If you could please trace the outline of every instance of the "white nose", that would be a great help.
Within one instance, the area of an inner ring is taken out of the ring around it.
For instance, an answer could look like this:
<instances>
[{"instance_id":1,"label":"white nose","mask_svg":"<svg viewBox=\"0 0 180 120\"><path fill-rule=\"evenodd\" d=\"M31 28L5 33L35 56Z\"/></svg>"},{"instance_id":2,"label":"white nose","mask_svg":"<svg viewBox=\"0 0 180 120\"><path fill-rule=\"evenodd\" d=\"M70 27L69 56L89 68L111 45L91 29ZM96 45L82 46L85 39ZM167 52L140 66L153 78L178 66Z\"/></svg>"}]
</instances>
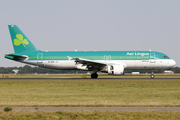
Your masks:
<instances>
[{"instance_id":1,"label":"white nose","mask_svg":"<svg viewBox=\"0 0 180 120\"><path fill-rule=\"evenodd\" d=\"M176 62L172 59L170 63L170 65L175 66L176 64Z\"/></svg>"}]
</instances>

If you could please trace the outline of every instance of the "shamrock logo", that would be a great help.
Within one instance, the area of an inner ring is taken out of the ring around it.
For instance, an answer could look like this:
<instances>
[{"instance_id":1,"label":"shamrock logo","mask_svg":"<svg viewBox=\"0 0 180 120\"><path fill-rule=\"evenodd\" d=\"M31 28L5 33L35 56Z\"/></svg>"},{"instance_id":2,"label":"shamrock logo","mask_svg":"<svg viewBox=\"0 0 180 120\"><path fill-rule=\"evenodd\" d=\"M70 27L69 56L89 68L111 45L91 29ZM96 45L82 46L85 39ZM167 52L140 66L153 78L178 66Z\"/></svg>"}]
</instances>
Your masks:
<instances>
[{"instance_id":1,"label":"shamrock logo","mask_svg":"<svg viewBox=\"0 0 180 120\"><path fill-rule=\"evenodd\" d=\"M16 38L18 39L14 39L14 45L19 46L21 43L26 49L26 45L28 45L30 43L26 40L28 39L23 39L23 36L20 34L16 34Z\"/></svg>"}]
</instances>

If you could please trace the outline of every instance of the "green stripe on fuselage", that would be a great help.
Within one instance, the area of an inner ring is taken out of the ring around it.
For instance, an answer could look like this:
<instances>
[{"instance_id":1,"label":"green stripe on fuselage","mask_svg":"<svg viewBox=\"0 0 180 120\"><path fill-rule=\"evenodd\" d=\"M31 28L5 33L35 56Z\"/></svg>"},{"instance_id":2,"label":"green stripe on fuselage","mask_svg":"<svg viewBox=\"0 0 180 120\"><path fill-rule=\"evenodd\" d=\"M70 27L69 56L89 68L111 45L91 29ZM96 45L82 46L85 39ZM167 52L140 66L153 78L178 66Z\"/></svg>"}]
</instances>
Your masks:
<instances>
[{"instance_id":1,"label":"green stripe on fuselage","mask_svg":"<svg viewBox=\"0 0 180 120\"><path fill-rule=\"evenodd\" d=\"M68 60L68 56L73 58L74 57L78 57L86 59L95 60L140 60L157 59L170 59L164 53L152 51L56 51L48 52L42 51L39 51L35 52L30 52L22 53L18 53L18 55L25 55L29 57L28 60L37 60L37 58L38 56L42 58L42 60ZM15 54L16 56L16 53L12 53ZM167 57L164 57L165 56Z\"/></svg>"}]
</instances>

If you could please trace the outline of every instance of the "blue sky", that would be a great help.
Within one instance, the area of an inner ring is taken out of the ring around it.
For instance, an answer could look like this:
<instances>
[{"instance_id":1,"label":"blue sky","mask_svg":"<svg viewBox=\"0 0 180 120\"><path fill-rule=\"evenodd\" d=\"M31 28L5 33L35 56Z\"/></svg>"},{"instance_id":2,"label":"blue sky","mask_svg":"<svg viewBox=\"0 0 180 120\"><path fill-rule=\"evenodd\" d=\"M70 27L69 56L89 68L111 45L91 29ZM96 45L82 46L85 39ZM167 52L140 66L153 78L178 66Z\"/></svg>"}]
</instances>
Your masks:
<instances>
[{"instance_id":1,"label":"blue sky","mask_svg":"<svg viewBox=\"0 0 180 120\"><path fill-rule=\"evenodd\" d=\"M24 64L8 60L4 58L4 54L10 53L14 52L11 41L7 24L16 24L21 29L37 48L41 50L58 51L73 51L76 49L80 51L82 50L117 51L140 50L144 51L150 49L154 51L162 52L166 54L177 62L177 66L180 66L179 44L180 38L180 0L151 0L147 1L143 0L50 0L32 0L28 1L20 0L0 0L0 31L1 35L0 54L0 60L1 62L0 67L24 66Z\"/></svg>"}]
</instances>

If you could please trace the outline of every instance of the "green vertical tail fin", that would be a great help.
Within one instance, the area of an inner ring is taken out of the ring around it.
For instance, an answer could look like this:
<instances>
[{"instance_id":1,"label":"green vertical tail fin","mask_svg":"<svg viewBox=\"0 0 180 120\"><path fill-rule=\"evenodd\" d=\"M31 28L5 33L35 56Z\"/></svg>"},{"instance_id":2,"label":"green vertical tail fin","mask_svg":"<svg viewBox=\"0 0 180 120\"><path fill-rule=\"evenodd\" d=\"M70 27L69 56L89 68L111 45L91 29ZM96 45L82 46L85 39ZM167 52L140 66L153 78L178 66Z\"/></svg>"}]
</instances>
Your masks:
<instances>
[{"instance_id":1,"label":"green vertical tail fin","mask_svg":"<svg viewBox=\"0 0 180 120\"><path fill-rule=\"evenodd\" d=\"M14 48L14 52L16 53L27 52L35 51L39 51L31 42L21 30L15 25L8 25L10 34L11 35L12 43Z\"/></svg>"}]
</instances>

